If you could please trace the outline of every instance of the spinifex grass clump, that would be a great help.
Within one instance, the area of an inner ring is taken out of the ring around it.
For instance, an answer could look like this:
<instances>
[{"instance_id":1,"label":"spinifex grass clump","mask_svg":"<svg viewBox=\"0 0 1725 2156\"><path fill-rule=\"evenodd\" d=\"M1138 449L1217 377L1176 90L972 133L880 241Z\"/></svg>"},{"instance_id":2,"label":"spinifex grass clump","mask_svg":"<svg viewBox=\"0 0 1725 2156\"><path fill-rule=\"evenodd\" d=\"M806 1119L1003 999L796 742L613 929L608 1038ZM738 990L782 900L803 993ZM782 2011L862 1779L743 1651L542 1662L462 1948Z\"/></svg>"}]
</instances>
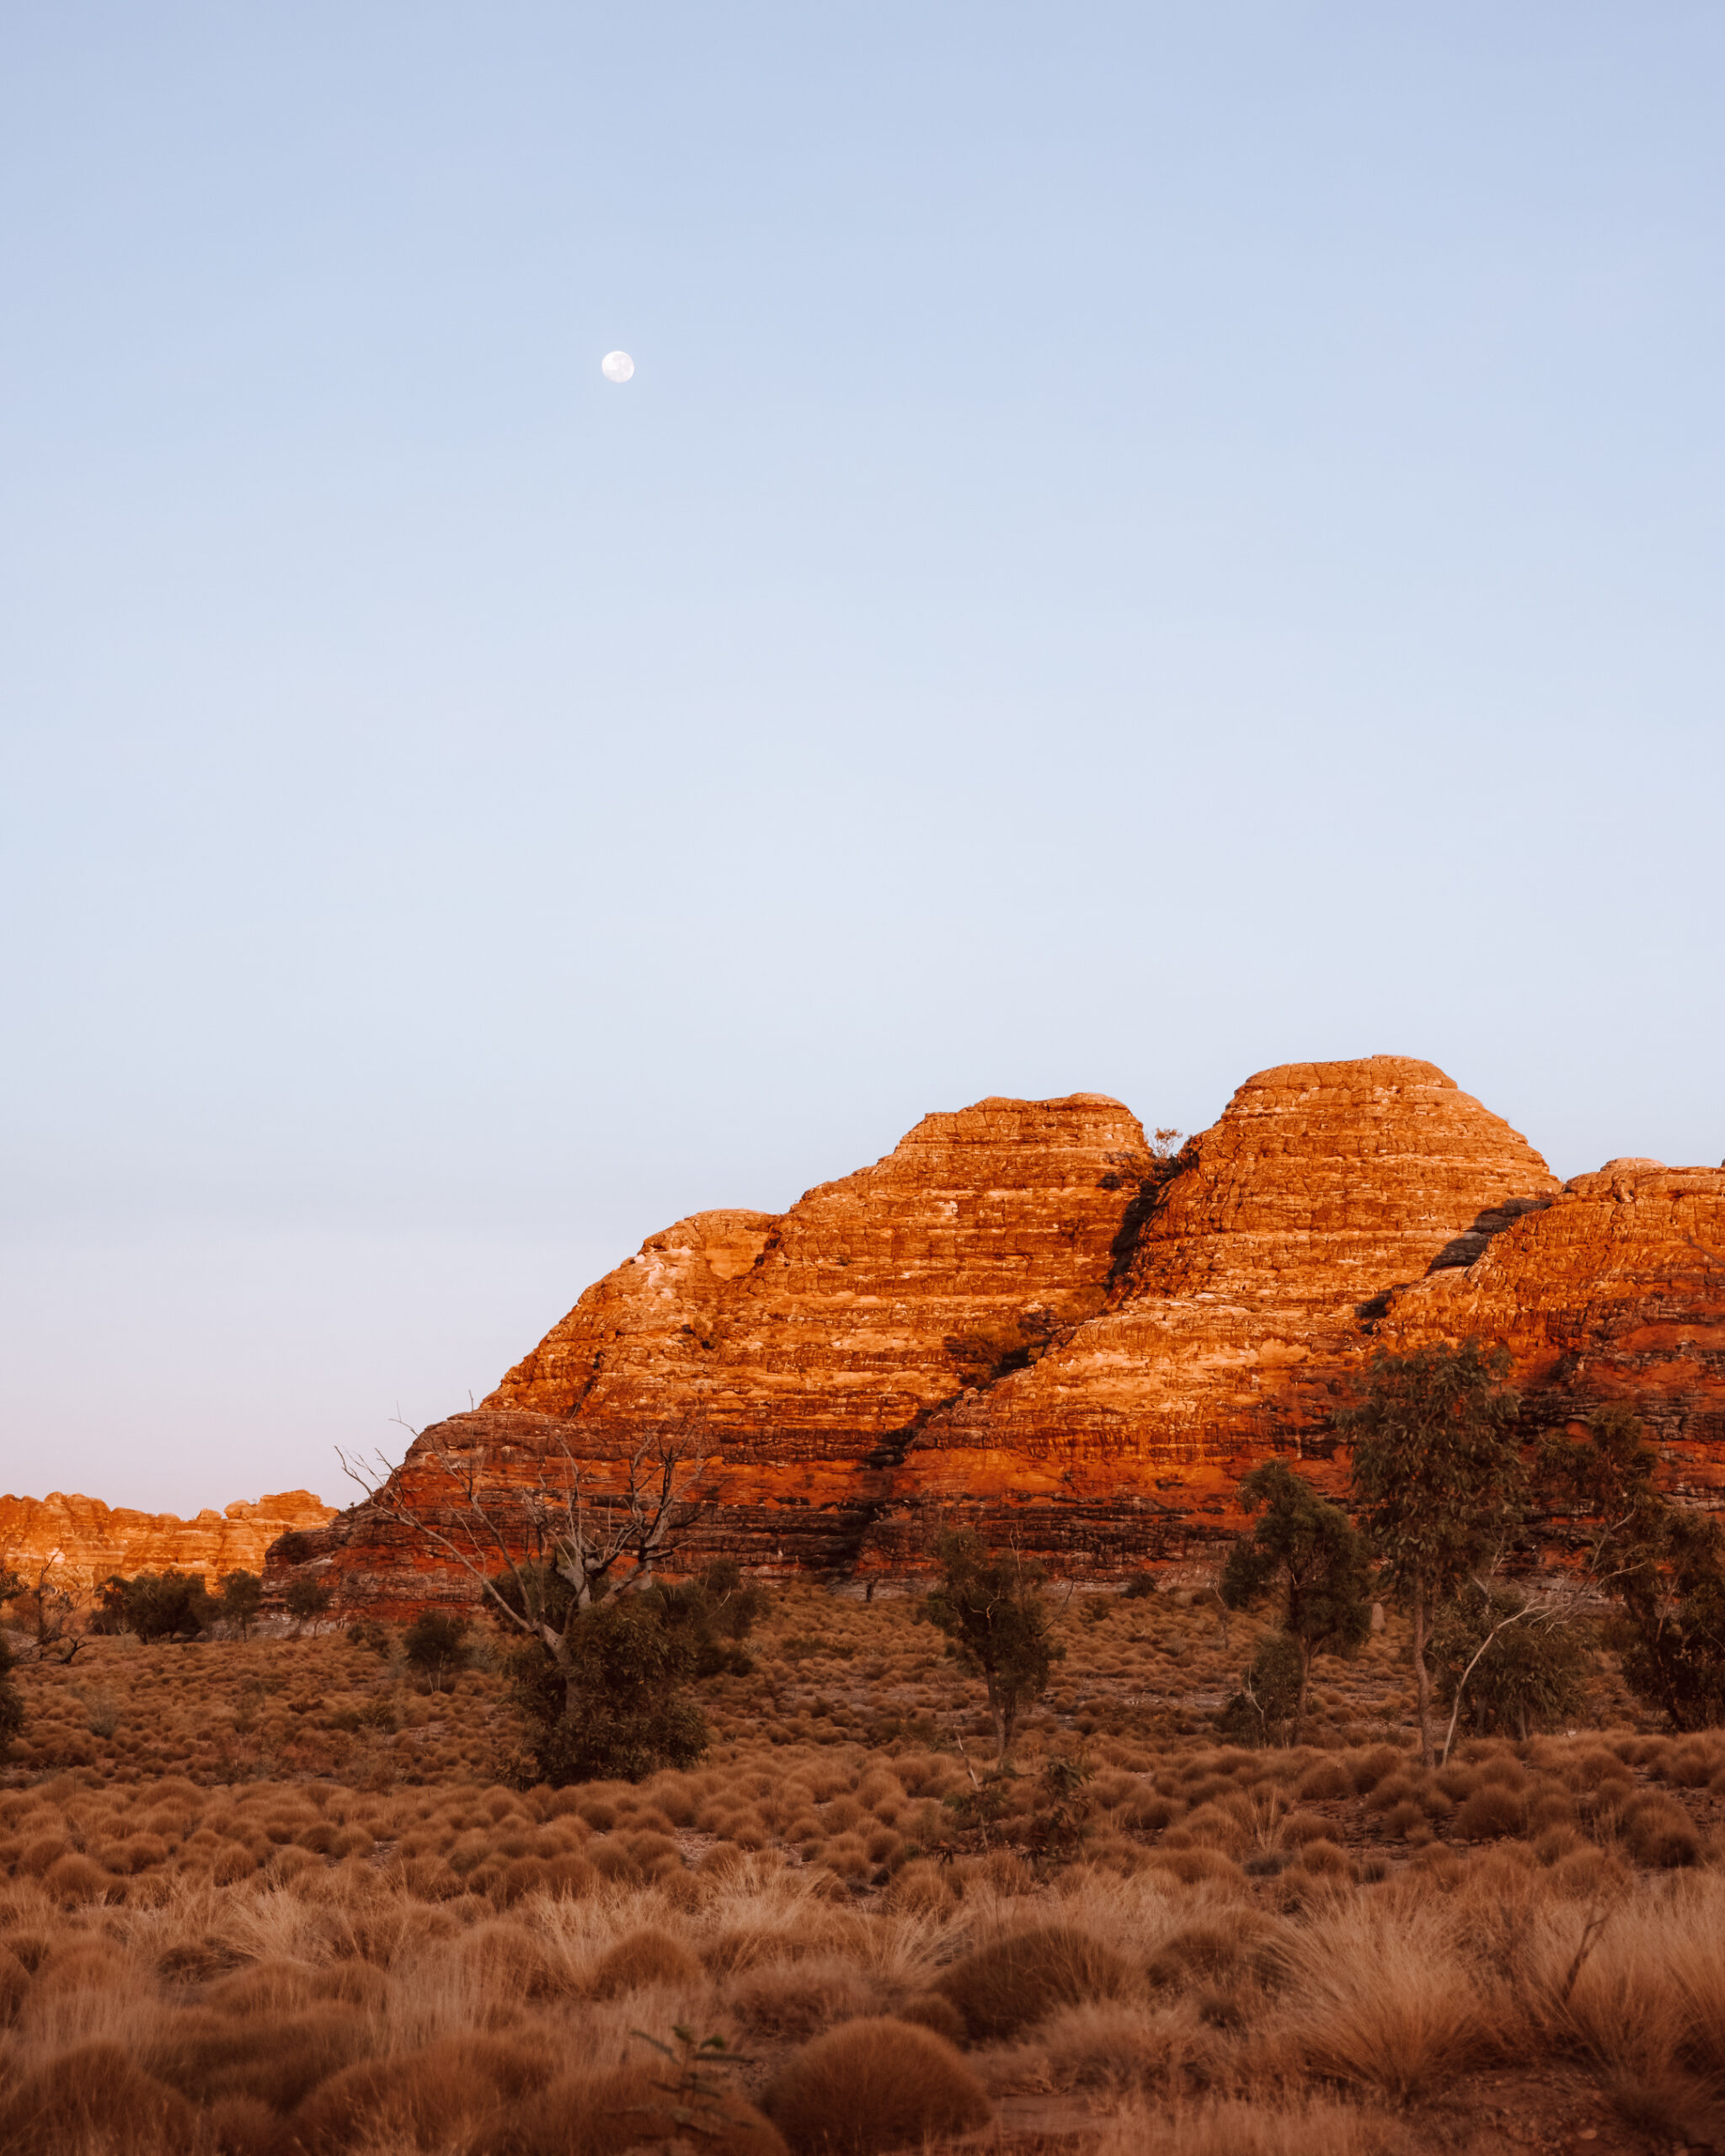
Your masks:
<instances>
[{"instance_id":1,"label":"spinifex grass clump","mask_svg":"<svg viewBox=\"0 0 1725 2156\"><path fill-rule=\"evenodd\" d=\"M879 2017L852 2021L816 2039L793 2057L765 2093L764 2107L798 2156L876 2156L876 2152L925 2145L935 2137L967 2132L987 2122L992 2111L984 2085L948 2042L927 2028Z\"/></svg>"},{"instance_id":2,"label":"spinifex grass clump","mask_svg":"<svg viewBox=\"0 0 1725 2156\"><path fill-rule=\"evenodd\" d=\"M749 1641L756 1668L699 1679L715 1742L688 1769L555 1790L532 1780L500 1673L485 1658L428 1691L398 1654L339 1636L152 1645L98 1637L67 1668L32 1661L18 1675L29 1715L0 1801L0 2146L96 2156L379 2156L413 2148L481 2156L562 2156L687 2137L665 2111L679 2071L633 2032L674 2046L676 2025L744 2049L718 2146L772 2156L802 2132L792 2095L926 2036L996 2105L1130 2148L1420 2150L1434 2104L1452 2139L1491 2142L1473 2070L1514 2076L1553 2143L1606 2116L1674 2121L1693 2142L1720 2137L1696 2106L1725 2064L1718 1938L1725 1930L1725 1734L1605 1726L1521 1743L1464 1737L1448 1766L1426 1773L1409 1748L1402 1628L1314 1677L1304 1748L1231 1748L1186 1699L1196 1684L1224 1698L1255 1635L1248 1614L1223 1648L1214 1609L1164 1593L1109 1602L1103 1623L1055 1605L1066 1687L1020 1721L1018 1765L974 1825L947 1800L975 1787L979 1694L899 1600L869 1604L793 1585ZM898 2133L900 2113L858 2098L845 2116ZM1072 1798L1069 1840L1041 1828L1057 1790ZM815 1636L850 1652L787 1660L784 1643ZM761 2116L768 2089L785 2092L779 2125Z\"/></svg>"}]
</instances>

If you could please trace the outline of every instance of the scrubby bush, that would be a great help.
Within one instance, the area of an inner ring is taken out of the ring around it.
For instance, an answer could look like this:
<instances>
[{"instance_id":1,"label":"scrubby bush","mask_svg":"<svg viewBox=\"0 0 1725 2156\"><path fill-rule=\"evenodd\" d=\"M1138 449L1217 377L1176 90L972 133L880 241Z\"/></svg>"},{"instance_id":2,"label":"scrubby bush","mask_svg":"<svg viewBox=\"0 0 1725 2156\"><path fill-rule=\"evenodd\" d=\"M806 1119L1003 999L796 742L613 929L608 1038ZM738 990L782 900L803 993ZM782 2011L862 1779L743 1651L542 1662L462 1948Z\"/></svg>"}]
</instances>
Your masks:
<instances>
[{"instance_id":1,"label":"scrubby bush","mask_svg":"<svg viewBox=\"0 0 1725 2156\"><path fill-rule=\"evenodd\" d=\"M1295 1742L1305 1711L1312 1658L1319 1652L1349 1653L1364 1643L1370 1630L1370 1572L1365 1542L1340 1508L1327 1502L1281 1459L1271 1459L1247 1474L1239 1485L1239 1501L1247 1515L1257 1515L1252 1533L1236 1540L1222 1571L1218 1593L1228 1609L1246 1609L1268 1598L1274 1604L1282 1635L1294 1645L1300 1674L1290 1710L1275 1717Z\"/></svg>"},{"instance_id":2,"label":"scrubby bush","mask_svg":"<svg viewBox=\"0 0 1725 2156\"><path fill-rule=\"evenodd\" d=\"M0 1630L0 1763L4 1763L13 1742L23 1730L25 1716L24 1705L13 1676L14 1656L3 1631Z\"/></svg>"},{"instance_id":3,"label":"scrubby bush","mask_svg":"<svg viewBox=\"0 0 1725 2156\"><path fill-rule=\"evenodd\" d=\"M1250 1747L1290 1743L1295 1738L1307 1664L1297 1640L1286 1630L1267 1633L1258 1643L1239 1689L1227 1701L1219 1718L1219 1732L1228 1742Z\"/></svg>"},{"instance_id":4,"label":"scrubby bush","mask_svg":"<svg viewBox=\"0 0 1725 2156\"><path fill-rule=\"evenodd\" d=\"M1589 1565L1620 1604L1623 1677L1638 1697L1664 1712L1674 1729L1693 1732L1725 1719L1725 1534L1710 1513L1672 1503L1655 1485L1658 1459L1638 1419L1624 1406L1599 1409L1589 1419L1584 1439L1553 1439L1540 1455L1541 1481L1589 1540Z\"/></svg>"},{"instance_id":5,"label":"scrubby bush","mask_svg":"<svg viewBox=\"0 0 1725 2156\"><path fill-rule=\"evenodd\" d=\"M1434 1628L1429 1657L1444 1706L1454 1709L1460 1687L1459 1726L1477 1733L1510 1735L1525 1740L1534 1731L1564 1726L1583 1711L1591 1663L1585 1641L1574 1623L1548 1621L1537 1614L1518 1588L1467 1583Z\"/></svg>"},{"instance_id":6,"label":"scrubby bush","mask_svg":"<svg viewBox=\"0 0 1725 2156\"><path fill-rule=\"evenodd\" d=\"M893 2018L851 2021L812 2041L777 2077L763 2096L763 2107L798 2156L874 2156L874 2152L920 2145L936 2137L965 2133L987 2122L992 2112L983 2085L950 2044L931 2031Z\"/></svg>"},{"instance_id":7,"label":"scrubby bush","mask_svg":"<svg viewBox=\"0 0 1725 2156\"><path fill-rule=\"evenodd\" d=\"M725 1674L748 1676L755 1666L742 1644L756 1624L771 1610L771 1597L764 1588L746 1576L734 1560L719 1560L695 1578L681 1583L660 1582L640 1598L655 1606L664 1624L686 1636L692 1650L692 1674L700 1681Z\"/></svg>"},{"instance_id":8,"label":"scrubby bush","mask_svg":"<svg viewBox=\"0 0 1725 2156\"><path fill-rule=\"evenodd\" d=\"M580 1612L565 1625L561 1636L563 1660L554 1660L534 1641L522 1642L510 1658L515 1697L527 1717L527 1742L540 1777L554 1787L605 1778L636 1781L664 1767L689 1767L704 1753L709 1738L705 1717L683 1694L696 1670L696 1637L692 1628L667 1620L662 1602L638 1594Z\"/></svg>"},{"instance_id":9,"label":"scrubby bush","mask_svg":"<svg viewBox=\"0 0 1725 2156\"><path fill-rule=\"evenodd\" d=\"M415 1616L403 1635L403 1650L408 1663L427 1679L434 1691L441 1691L447 1681L466 1664L468 1651L469 1618L430 1609Z\"/></svg>"},{"instance_id":10,"label":"scrubby bush","mask_svg":"<svg viewBox=\"0 0 1725 2156\"><path fill-rule=\"evenodd\" d=\"M221 1577L216 1613L233 1628L242 1640L248 1638L262 1603L263 1584L257 1576L243 1568L237 1568Z\"/></svg>"},{"instance_id":11,"label":"scrubby bush","mask_svg":"<svg viewBox=\"0 0 1725 2156\"><path fill-rule=\"evenodd\" d=\"M144 1641L194 1637L208 1628L218 1615L218 1606L208 1594L203 1577L171 1568L159 1574L142 1572L129 1581L115 1574L102 1584L99 1607L115 1629L130 1630Z\"/></svg>"},{"instance_id":12,"label":"scrubby bush","mask_svg":"<svg viewBox=\"0 0 1725 2156\"><path fill-rule=\"evenodd\" d=\"M309 1621L314 1623L328 1611L333 1599L331 1588L322 1582L306 1577L291 1581L284 1593L284 1604L289 1615L294 1620L296 1630Z\"/></svg>"}]
</instances>

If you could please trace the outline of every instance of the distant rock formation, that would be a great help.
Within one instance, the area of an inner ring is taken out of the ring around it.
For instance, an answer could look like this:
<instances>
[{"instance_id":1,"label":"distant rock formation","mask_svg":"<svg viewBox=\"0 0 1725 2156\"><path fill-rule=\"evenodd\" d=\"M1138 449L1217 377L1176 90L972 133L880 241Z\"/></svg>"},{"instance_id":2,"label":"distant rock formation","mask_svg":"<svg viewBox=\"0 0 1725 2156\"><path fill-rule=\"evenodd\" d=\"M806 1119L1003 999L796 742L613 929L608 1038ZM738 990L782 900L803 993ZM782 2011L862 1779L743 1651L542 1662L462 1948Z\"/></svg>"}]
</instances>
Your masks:
<instances>
[{"instance_id":1,"label":"distant rock formation","mask_svg":"<svg viewBox=\"0 0 1725 2156\"><path fill-rule=\"evenodd\" d=\"M191 1519L109 1507L96 1499L54 1492L43 1499L0 1496L0 1570L9 1566L32 1582L46 1563L63 1583L83 1594L109 1576L175 1568L203 1575L212 1589L220 1575L240 1568L262 1574L266 1547L286 1531L320 1529L335 1516L334 1509L307 1492L295 1491L229 1504L222 1513L206 1508Z\"/></svg>"},{"instance_id":2,"label":"distant rock formation","mask_svg":"<svg viewBox=\"0 0 1725 2156\"><path fill-rule=\"evenodd\" d=\"M1559 1422L1621 1396L1649 1415L1682 1487L1725 1495L1725 1171L1621 1162L1562 1187L1529 1143L1428 1062L1384 1056L1276 1068L1242 1085L1216 1124L1166 1161L1121 1103L1092 1093L931 1115L875 1166L809 1192L784 1215L724 1210L679 1222L594 1286L483 1403L416 1440L397 1477L411 1504L441 1501L430 1445L483 1460L484 1478L505 1518L564 1447L600 1484L654 1434L691 1422L713 1459L695 1546L766 1566L844 1575L923 1564L941 1522L969 1521L1069 1570L1105 1572L1201 1547L1235 1525L1233 1486L1257 1460L1284 1452L1334 1488L1345 1473L1328 1426L1374 1348L1477 1332L1509 1343L1535 1420ZM468 1578L364 1503L311 1537L309 1556L345 1607L396 1610L472 1595Z\"/></svg>"}]
</instances>

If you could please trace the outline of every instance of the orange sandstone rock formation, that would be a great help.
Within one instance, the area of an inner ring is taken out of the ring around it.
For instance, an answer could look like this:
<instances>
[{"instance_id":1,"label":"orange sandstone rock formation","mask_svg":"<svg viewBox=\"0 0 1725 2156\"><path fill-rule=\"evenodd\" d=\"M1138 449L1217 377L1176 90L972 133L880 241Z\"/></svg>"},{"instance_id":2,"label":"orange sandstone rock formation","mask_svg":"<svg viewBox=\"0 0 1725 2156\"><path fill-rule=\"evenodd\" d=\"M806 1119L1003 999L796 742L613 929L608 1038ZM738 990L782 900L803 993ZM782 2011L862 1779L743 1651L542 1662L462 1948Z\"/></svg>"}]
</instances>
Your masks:
<instances>
[{"instance_id":1,"label":"orange sandstone rock formation","mask_svg":"<svg viewBox=\"0 0 1725 2156\"><path fill-rule=\"evenodd\" d=\"M322 1528L335 1513L308 1492L296 1491L230 1504L221 1513L206 1508L190 1519L107 1506L85 1496L51 1492L45 1499L0 1496L0 1571L10 1566L32 1583L47 1565L61 1584L83 1594L109 1576L175 1568L203 1575L211 1588L222 1574L238 1568L262 1573L266 1548L286 1531Z\"/></svg>"},{"instance_id":2,"label":"orange sandstone rock formation","mask_svg":"<svg viewBox=\"0 0 1725 2156\"><path fill-rule=\"evenodd\" d=\"M1682 1487L1725 1493L1725 1172L1623 1161L1561 1187L1529 1143L1429 1063L1383 1056L1260 1073L1175 1162L1160 1160L1127 1109L1098 1095L1038 1102L995 1100L926 1120L876 1166L810 1192L783 1216L726 1210L680 1222L595 1286L482 1405L415 1443L398 1476L410 1504L434 1509L447 1497L430 1447L478 1458L496 1508L515 1529L541 1468L573 1456L600 1487L634 1449L673 1428L695 1428L711 1460L696 1547L841 1575L923 1561L940 1522L968 1520L1076 1570L1108 1570L1201 1545L1230 1526L1237 1476L1273 1451L1299 1457L1333 1487L1343 1476L1328 1423L1374 1348L1476 1332L1510 1344L1533 1428L1626 1396L1649 1417ZM363 1504L311 1540L344 1604L398 1610L473 1593L462 1572Z\"/></svg>"},{"instance_id":3,"label":"orange sandstone rock formation","mask_svg":"<svg viewBox=\"0 0 1725 2156\"><path fill-rule=\"evenodd\" d=\"M1556 1193L1558 1183L1528 1142L1428 1063L1384 1055L1348 1063L1282 1066L1246 1081L1215 1126L1194 1142L1146 1219L1105 1310L1031 1369L965 1398L923 1431L895 1495L894 1513L912 1521L934 1507L968 1504L998 1535L1033 1506L1069 1524L1065 1547L1103 1559L1132 1520L1148 1544L1180 1542L1188 1519L1226 1516L1239 1476L1274 1450L1322 1458L1328 1418L1373 1345L1372 1321L1386 1289L1471 1261L1503 1228ZM916 1539L882 1526L895 1554Z\"/></svg>"},{"instance_id":4,"label":"orange sandstone rock formation","mask_svg":"<svg viewBox=\"0 0 1725 2156\"><path fill-rule=\"evenodd\" d=\"M1562 1422L1598 1402L1628 1403L1656 1433L1670 1488L1699 1502L1725 1507L1725 1169L1671 1168L1647 1159L1620 1159L1567 1183L1550 1207L1517 1224L1464 1272L1436 1274L1393 1294L1378 1329L1386 1345L1399 1348L1472 1333L1509 1346L1532 1422Z\"/></svg>"}]
</instances>

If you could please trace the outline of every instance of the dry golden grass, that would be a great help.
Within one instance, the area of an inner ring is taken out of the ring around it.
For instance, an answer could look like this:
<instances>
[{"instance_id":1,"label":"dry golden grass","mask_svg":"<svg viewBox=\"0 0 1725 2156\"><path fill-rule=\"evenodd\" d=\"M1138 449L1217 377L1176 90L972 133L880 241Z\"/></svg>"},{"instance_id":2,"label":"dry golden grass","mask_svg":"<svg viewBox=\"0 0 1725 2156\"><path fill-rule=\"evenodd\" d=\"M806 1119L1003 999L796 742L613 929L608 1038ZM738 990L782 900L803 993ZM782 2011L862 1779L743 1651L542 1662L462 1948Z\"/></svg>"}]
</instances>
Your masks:
<instances>
[{"instance_id":1,"label":"dry golden grass","mask_svg":"<svg viewBox=\"0 0 1725 2156\"><path fill-rule=\"evenodd\" d=\"M929 2030L893 2019L863 2019L829 2031L794 2054L766 2090L762 2104L797 2156L876 2156L876 2152L919 2146L931 2138L967 2132L987 2122L991 2109L985 2088L951 2044Z\"/></svg>"},{"instance_id":2,"label":"dry golden grass","mask_svg":"<svg viewBox=\"0 0 1725 2156\"><path fill-rule=\"evenodd\" d=\"M1673 1738L1626 1723L1518 1744L1469 1742L1449 1768L1427 1774L1409 1749L1398 1641L1323 1675L1311 1742L1292 1752L1246 1753L1216 1744L1207 1718L1253 1642L1240 1622L1225 1650L1208 1615L1158 1597L1114 1606L1104 1624L1068 1620L1060 1693L1031 1723L1013 1779L976 1794L978 1702L899 1604L786 1592L750 1678L724 1678L708 1694L715 1744L692 1771L558 1791L517 1785L516 1737L494 1669L468 1671L444 1694L419 1693L398 1661L336 1639L156 1648L99 1641L67 1670L25 1670L29 1743L0 1774L0 2148L196 2156L550 2156L672 2138L675 2071L637 2033L721 2037L741 2063L708 2066L720 2146L761 2155L813 2143L783 2091L921 2046L993 2096L1008 2146L1057 2132L1105 2149L1162 2146L1195 2156L1362 2156L1455 2145L1488 2084L1522 2074L1514 2106L1627 2151L1648 2132L1725 2141L1711 2093L1725 2078L1725 1736ZM907 2145L957 2129L926 2114Z\"/></svg>"}]
</instances>

